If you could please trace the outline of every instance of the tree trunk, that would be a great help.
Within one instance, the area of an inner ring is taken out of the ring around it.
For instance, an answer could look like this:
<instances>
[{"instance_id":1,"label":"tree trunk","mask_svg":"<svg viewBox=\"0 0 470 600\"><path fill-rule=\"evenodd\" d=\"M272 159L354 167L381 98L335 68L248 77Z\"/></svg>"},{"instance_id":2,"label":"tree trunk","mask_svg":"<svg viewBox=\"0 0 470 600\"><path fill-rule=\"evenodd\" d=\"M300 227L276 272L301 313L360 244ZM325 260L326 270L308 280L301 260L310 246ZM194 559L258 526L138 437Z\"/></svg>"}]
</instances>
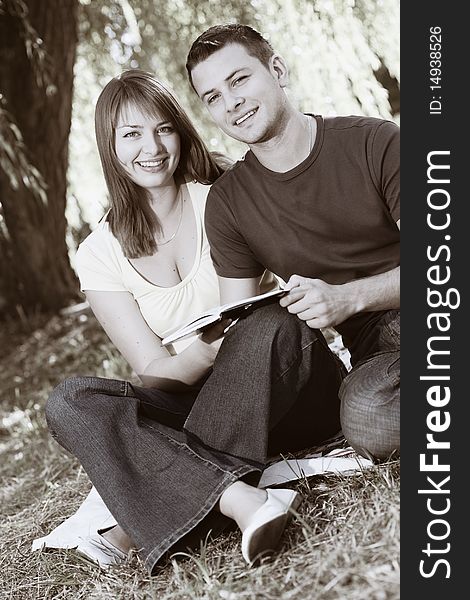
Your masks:
<instances>
[{"instance_id":1,"label":"tree trunk","mask_svg":"<svg viewBox=\"0 0 470 600\"><path fill-rule=\"evenodd\" d=\"M34 71L26 53L22 35L22 25L17 17L6 15L0 17L0 92L4 94L10 111L18 124L29 152L29 160L41 173L47 185L47 204L42 203L25 185L13 191L4 172L0 170L0 201L4 218L3 229L9 233L0 240L1 259L0 292L5 307L26 312L45 312L56 311L78 296L77 279L69 263L67 246L65 241L66 227L65 215L68 155L68 140L71 121L73 74L77 41L77 20L78 0L25 0L29 12L27 19L43 41L51 60L51 76L57 91L51 94L37 85Z\"/></svg>"}]
</instances>

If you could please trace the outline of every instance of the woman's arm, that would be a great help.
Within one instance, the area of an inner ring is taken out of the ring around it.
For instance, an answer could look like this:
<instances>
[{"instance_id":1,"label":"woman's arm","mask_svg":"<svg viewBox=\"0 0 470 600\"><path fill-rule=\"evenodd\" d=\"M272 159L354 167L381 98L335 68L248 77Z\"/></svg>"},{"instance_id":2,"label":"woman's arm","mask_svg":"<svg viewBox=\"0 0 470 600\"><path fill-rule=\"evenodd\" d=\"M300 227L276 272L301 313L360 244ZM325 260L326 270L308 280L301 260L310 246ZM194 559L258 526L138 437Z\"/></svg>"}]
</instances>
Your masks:
<instances>
[{"instance_id":1,"label":"woman's arm","mask_svg":"<svg viewBox=\"0 0 470 600\"><path fill-rule=\"evenodd\" d=\"M224 324L217 324L178 355L172 356L161 344L161 340L150 328L145 321L135 300L129 292L120 291L112 292L87 290L86 297L96 317L111 340L139 377L145 387L155 387L168 391L182 390L187 387L195 385L211 368L222 340Z\"/></svg>"}]
</instances>

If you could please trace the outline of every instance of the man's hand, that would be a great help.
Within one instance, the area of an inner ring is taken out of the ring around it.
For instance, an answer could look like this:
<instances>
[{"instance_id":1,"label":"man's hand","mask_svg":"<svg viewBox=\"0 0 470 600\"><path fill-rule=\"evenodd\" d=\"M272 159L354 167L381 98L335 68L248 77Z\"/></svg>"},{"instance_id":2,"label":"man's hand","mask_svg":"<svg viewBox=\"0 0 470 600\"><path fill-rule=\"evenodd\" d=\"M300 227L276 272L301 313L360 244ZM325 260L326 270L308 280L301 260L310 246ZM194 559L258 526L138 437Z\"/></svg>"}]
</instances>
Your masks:
<instances>
[{"instance_id":1,"label":"man's hand","mask_svg":"<svg viewBox=\"0 0 470 600\"><path fill-rule=\"evenodd\" d=\"M363 311L373 311L399 309L400 305L400 266L389 271L376 275L338 285L331 285L319 279L312 279L296 275L291 276L285 288L289 293L280 299L280 305L287 308L290 312L306 322L310 328L321 328L338 325L354 314Z\"/></svg>"},{"instance_id":2,"label":"man's hand","mask_svg":"<svg viewBox=\"0 0 470 600\"><path fill-rule=\"evenodd\" d=\"M331 285L319 279L312 279L293 274L287 283L285 289L290 292L280 299L280 305L287 308L289 312L296 315L310 327L317 329L336 325L341 323L357 311L350 295L346 293L343 285Z\"/></svg>"}]
</instances>

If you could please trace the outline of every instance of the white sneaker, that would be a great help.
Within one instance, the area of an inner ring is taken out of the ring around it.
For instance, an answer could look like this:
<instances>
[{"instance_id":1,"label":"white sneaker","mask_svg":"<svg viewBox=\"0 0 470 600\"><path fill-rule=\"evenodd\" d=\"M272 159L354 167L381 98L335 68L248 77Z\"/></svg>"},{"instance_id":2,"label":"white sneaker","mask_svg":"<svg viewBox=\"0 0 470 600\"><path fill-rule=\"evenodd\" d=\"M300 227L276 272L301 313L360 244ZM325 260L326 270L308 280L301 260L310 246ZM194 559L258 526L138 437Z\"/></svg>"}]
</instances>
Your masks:
<instances>
[{"instance_id":1,"label":"white sneaker","mask_svg":"<svg viewBox=\"0 0 470 600\"><path fill-rule=\"evenodd\" d=\"M287 489L267 489L267 499L263 505L255 512L250 523L242 535L242 555L248 564L253 565L261 556L274 551L278 544L283 532L289 521L292 515L292 510L297 509L302 501L300 494L293 490Z\"/></svg>"}]
</instances>

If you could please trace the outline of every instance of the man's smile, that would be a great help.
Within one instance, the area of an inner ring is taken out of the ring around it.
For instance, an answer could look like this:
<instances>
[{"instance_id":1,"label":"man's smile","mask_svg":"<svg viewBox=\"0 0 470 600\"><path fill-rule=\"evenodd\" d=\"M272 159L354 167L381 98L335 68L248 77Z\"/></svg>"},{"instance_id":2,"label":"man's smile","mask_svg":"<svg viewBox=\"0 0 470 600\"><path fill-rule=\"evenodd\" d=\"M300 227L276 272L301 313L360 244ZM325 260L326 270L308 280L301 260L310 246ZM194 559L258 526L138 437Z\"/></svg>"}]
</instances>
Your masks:
<instances>
[{"instance_id":1,"label":"man's smile","mask_svg":"<svg viewBox=\"0 0 470 600\"><path fill-rule=\"evenodd\" d=\"M233 122L233 125L238 126L239 126L245 122L257 112L258 108L249 111L243 115Z\"/></svg>"}]
</instances>

